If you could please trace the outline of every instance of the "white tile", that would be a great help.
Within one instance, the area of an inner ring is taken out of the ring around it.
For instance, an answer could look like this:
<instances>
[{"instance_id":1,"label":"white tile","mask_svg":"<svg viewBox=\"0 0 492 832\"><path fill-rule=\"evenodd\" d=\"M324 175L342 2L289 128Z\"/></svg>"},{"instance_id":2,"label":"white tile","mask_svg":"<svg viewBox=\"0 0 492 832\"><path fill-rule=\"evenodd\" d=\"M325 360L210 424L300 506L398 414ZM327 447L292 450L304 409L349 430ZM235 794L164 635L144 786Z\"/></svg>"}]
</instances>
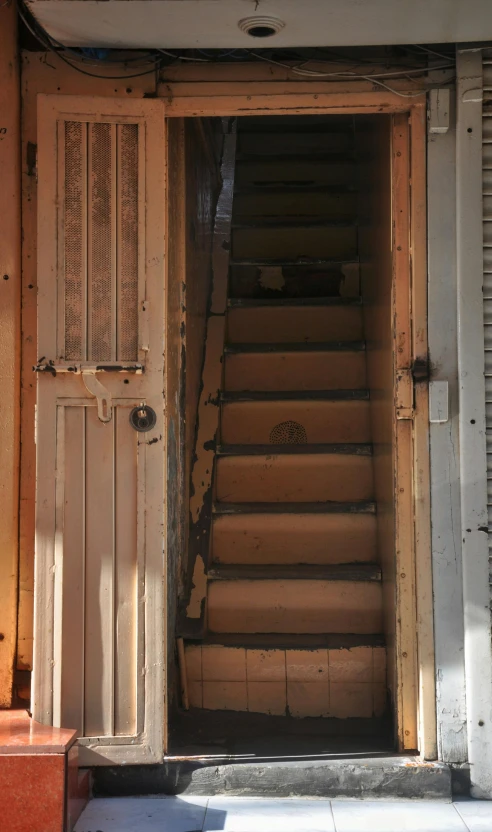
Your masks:
<instances>
[{"instance_id":1,"label":"white tile","mask_svg":"<svg viewBox=\"0 0 492 832\"><path fill-rule=\"evenodd\" d=\"M329 800L247 798L217 798L209 798L204 828L205 832L335 832Z\"/></svg>"},{"instance_id":2,"label":"white tile","mask_svg":"<svg viewBox=\"0 0 492 832\"><path fill-rule=\"evenodd\" d=\"M131 798L97 798L90 801L76 825L73 832L202 832L207 802L208 798L192 797L133 797Z\"/></svg>"},{"instance_id":3,"label":"white tile","mask_svg":"<svg viewBox=\"0 0 492 832\"><path fill-rule=\"evenodd\" d=\"M377 801L339 801L333 800L332 806L335 823L336 832L467 832L466 827L455 808L452 804L429 801L401 802Z\"/></svg>"},{"instance_id":4,"label":"white tile","mask_svg":"<svg viewBox=\"0 0 492 832\"><path fill-rule=\"evenodd\" d=\"M491 832L492 828L492 801L478 800L468 800L455 803L455 807L463 819L469 832Z\"/></svg>"}]
</instances>

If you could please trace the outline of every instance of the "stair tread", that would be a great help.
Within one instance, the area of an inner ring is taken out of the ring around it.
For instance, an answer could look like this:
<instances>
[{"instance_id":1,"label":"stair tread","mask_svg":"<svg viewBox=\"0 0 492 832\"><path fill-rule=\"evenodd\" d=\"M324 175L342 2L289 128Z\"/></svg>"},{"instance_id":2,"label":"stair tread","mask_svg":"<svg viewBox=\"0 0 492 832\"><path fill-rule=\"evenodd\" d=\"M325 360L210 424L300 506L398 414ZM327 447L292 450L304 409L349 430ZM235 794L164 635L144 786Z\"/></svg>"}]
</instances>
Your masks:
<instances>
[{"instance_id":1,"label":"stair tread","mask_svg":"<svg viewBox=\"0 0 492 832\"><path fill-rule=\"evenodd\" d=\"M199 642L204 645L215 645L235 647L243 647L257 649L292 649L296 650L303 649L310 650L318 648L347 649L362 646L385 647L385 634L309 634L287 633L233 633L215 634L209 633ZM195 641L192 636L188 636L187 641Z\"/></svg>"},{"instance_id":2,"label":"stair tread","mask_svg":"<svg viewBox=\"0 0 492 832\"><path fill-rule=\"evenodd\" d=\"M277 228L338 228L357 227L358 224L356 220L345 219L341 220L324 218L322 216L302 219L298 217L285 217L287 218L265 216L260 218L256 217L254 221L237 221L232 223L232 230L253 229L263 229L274 230Z\"/></svg>"},{"instance_id":3,"label":"stair tread","mask_svg":"<svg viewBox=\"0 0 492 832\"><path fill-rule=\"evenodd\" d=\"M234 258L230 260L230 266L285 266L298 267L318 265L325 266L334 266L359 265L359 260L354 258L348 259L340 259L310 258L306 257L301 259L283 259L259 258Z\"/></svg>"},{"instance_id":4,"label":"stair tread","mask_svg":"<svg viewBox=\"0 0 492 832\"><path fill-rule=\"evenodd\" d=\"M276 154L268 153L255 153L243 151L239 151L236 156L236 162L253 165L258 163L263 164L270 162L329 162L336 163L347 162L345 163L355 162L355 156L354 152L326 151L317 151L314 149L308 152L294 153L280 153Z\"/></svg>"},{"instance_id":5,"label":"stair tread","mask_svg":"<svg viewBox=\"0 0 492 832\"><path fill-rule=\"evenodd\" d=\"M318 391L314 390L286 391L222 391L220 398L222 403L240 402L269 401L273 402L278 401L350 401L354 400L359 401L369 400L370 394L368 389L340 390L336 389L334 390L324 390Z\"/></svg>"},{"instance_id":6,"label":"stair tread","mask_svg":"<svg viewBox=\"0 0 492 832\"><path fill-rule=\"evenodd\" d=\"M237 343L225 345L224 350L226 354L249 353L307 352L338 352L342 351L359 352L365 350L365 342L360 340L352 341L312 342L306 342L298 343L294 342L280 343Z\"/></svg>"},{"instance_id":7,"label":"stair tread","mask_svg":"<svg viewBox=\"0 0 492 832\"><path fill-rule=\"evenodd\" d=\"M338 513L355 513L376 514L376 503L372 501L360 501L342 502L326 501L322 502L254 502L235 503L219 502L214 503L213 510L214 514L266 514L270 513L281 514Z\"/></svg>"},{"instance_id":8,"label":"stair tread","mask_svg":"<svg viewBox=\"0 0 492 832\"><path fill-rule=\"evenodd\" d=\"M279 194L316 193L331 194L335 195L356 194L358 191L356 186L348 185L320 185L301 183L298 184L294 181L283 185L239 185L235 188L234 195L241 195L250 194L259 195L263 193L272 194Z\"/></svg>"},{"instance_id":9,"label":"stair tread","mask_svg":"<svg viewBox=\"0 0 492 832\"><path fill-rule=\"evenodd\" d=\"M345 297L336 296L332 297L300 297L258 298L228 298L228 308L286 307L333 306L362 306L362 301L360 296L354 297Z\"/></svg>"},{"instance_id":10,"label":"stair tread","mask_svg":"<svg viewBox=\"0 0 492 832\"><path fill-rule=\"evenodd\" d=\"M217 446L216 453L220 456L278 455L283 454L297 455L322 454L339 454L368 456L372 455L372 443L338 443L298 444L254 444L226 444Z\"/></svg>"},{"instance_id":11,"label":"stair tread","mask_svg":"<svg viewBox=\"0 0 492 832\"><path fill-rule=\"evenodd\" d=\"M362 581L366 582L381 581L381 567L375 563L345 563L328 565L306 564L280 565L275 564L259 565L212 565L208 570L207 576L209 580L225 580L229 581L238 580L314 580L337 581Z\"/></svg>"}]
</instances>

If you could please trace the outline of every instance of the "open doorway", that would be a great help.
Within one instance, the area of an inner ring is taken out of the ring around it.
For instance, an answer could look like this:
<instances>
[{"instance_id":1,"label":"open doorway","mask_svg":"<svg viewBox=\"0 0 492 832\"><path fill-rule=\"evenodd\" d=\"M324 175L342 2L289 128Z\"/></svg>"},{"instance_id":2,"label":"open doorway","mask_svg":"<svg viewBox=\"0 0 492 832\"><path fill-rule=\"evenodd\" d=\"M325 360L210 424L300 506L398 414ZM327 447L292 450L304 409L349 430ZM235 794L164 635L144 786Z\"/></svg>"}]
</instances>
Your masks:
<instances>
[{"instance_id":1,"label":"open doorway","mask_svg":"<svg viewBox=\"0 0 492 832\"><path fill-rule=\"evenodd\" d=\"M403 118L384 115L239 117L233 163L228 169L232 191L223 336L220 347L219 394L216 398L217 424L208 438L208 454L213 444L213 466L196 523L192 514L188 542L200 537L200 545L189 565L190 590L177 631L181 655L182 701L170 720L170 753L301 754L386 751L399 746L401 700L415 710L415 680L404 689L398 667L402 654L409 664L408 679L415 673L416 638L402 653L398 617L397 555L402 544L401 499L411 500L411 428L398 436L397 419L411 419L412 399L408 375L398 373L398 327L409 319L408 264L408 141ZM406 292L406 307L395 317L395 275L402 257L407 259L396 278ZM198 430L194 452L195 461L206 446ZM400 399L395 387L398 379L409 395ZM412 535L408 532L404 544L411 561ZM397 443L404 471L397 472ZM207 388L205 355L201 390Z\"/></svg>"}]
</instances>

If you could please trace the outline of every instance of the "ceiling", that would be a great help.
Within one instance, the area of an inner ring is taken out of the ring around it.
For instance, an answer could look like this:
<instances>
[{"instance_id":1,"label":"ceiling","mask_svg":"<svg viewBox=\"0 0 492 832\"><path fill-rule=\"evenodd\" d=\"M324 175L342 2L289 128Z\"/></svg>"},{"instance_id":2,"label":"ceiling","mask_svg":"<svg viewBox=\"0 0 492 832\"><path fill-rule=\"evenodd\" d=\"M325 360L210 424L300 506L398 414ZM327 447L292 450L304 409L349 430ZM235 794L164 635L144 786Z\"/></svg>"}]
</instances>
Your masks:
<instances>
[{"instance_id":1,"label":"ceiling","mask_svg":"<svg viewBox=\"0 0 492 832\"><path fill-rule=\"evenodd\" d=\"M39 22L53 38L68 46L148 48L265 48L313 46L358 46L466 42L492 40L492 0L26 0L26 4ZM271 37L253 37L239 27L239 22L254 16L274 18L273 28L282 27Z\"/></svg>"}]
</instances>

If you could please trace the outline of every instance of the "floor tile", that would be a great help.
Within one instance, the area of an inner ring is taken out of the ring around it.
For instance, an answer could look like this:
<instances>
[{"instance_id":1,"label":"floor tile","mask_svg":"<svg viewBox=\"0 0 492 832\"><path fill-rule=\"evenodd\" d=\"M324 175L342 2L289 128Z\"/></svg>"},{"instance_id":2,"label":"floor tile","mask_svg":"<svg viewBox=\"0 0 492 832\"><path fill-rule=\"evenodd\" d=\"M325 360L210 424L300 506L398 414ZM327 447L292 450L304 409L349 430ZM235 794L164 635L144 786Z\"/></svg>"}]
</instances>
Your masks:
<instances>
[{"instance_id":1,"label":"floor tile","mask_svg":"<svg viewBox=\"0 0 492 832\"><path fill-rule=\"evenodd\" d=\"M463 819L469 832L491 832L492 828L492 801L478 800L468 800L455 803L455 807Z\"/></svg>"},{"instance_id":2,"label":"floor tile","mask_svg":"<svg viewBox=\"0 0 492 832\"><path fill-rule=\"evenodd\" d=\"M328 832L335 832L329 800L241 798L210 798L205 819L204 832L278 832Z\"/></svg>"},{"instance_id":3,"label":"floor tile","mask_svg":"<svg viewBox=\"0 0 492 832\"><path fill-rule=\"evenodd\" d=\"M334 801L332 803L336 832L467 832L466 827L454 806L446 803L424 801L406 802L380 801L376 802L366 801Z\"/></svg>"},{"instance_id":4,"label":"floor tile","mask_svg":"<svg viewBox=\"0 0 492 832\"><path fill-rule=\"evenodd\" d=\"M162 797L146 798L96 798L91 801L77 822L74 832L202 832L208 798L194 797Z\"/></svg>"}]
</instances>

